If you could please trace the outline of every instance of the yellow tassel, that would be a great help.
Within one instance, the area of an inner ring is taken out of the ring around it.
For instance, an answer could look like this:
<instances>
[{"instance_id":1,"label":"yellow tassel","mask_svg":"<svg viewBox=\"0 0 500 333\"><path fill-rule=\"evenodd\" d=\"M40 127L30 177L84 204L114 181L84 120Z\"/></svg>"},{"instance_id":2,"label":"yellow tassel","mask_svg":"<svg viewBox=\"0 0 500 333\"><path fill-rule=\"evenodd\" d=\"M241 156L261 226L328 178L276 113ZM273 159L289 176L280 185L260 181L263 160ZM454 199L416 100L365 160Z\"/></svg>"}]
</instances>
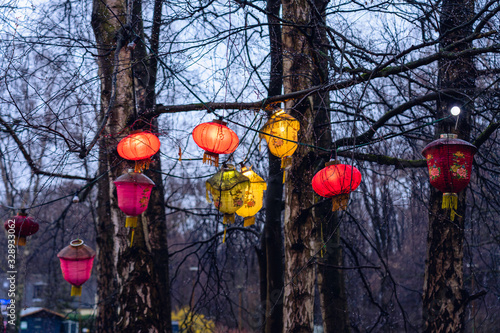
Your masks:
<instances>
[{"instance_id":1,"label":"yellow tassel","mask_svg":"<svg viewBox=\"0 0 500 333\"><path fill-rule=\"evenodd\" d=\"M15 236L15 245L21 246L25 246L26 244L26 237L21 237Z\"/></svg>"},{"instance_id":2,"label":"yellow tassel","mask_svg":"<svg viewBox=\"0 0 500 333\"><path fill-rule=\"evenodd\" d=\"M82 288L82 286L73 286L72 284L71 292L71 296L81 296Z\"/></svg>"},{"instance_id":3,"label":"yellow tassel","mask_svg":"<svg viewBox=\"0 0 500 333\"><path fill-rule=\"evenodd\" d=\"M135 229L133 228L132 227L131 238L130 243L130 247L132 247L134 238Z\"/></svg>"},{"instance_id":4,"label":"yellow tassel","mask_svg":"<svg viewBox=\"0 0 500 333\"><path fill-rule=\"evenodd\" d=\"M284 169L285 169L291 166L292 162L292 157L290 156L283 156L281 160L281 168Z\"/></svg>"},{"instance_id":5,"label":"yellow tassel","mask_svg":"<svg viewBox=\"0 0 500 333\"><path fill-rule=\"evenodd\" d=\"M332 211L345 210L347 207L349 199L350 194L349 193L347 194L342 194L332 197Z\"/></svg>"},{"instance_id":6,"label":"yellow tassel","mask_svg":"<svg viewBox=\"0 0 500 333\"><path fill-rule=\"evenodd\" d=\"M126 218L126 222L125 227L129 228L133 228L137 226L137 216L127 216Z\"/></svg>"},{"instance_id":7,"label":"yellow tassel","mask_svg":"<svg viewBox=\"0 0 500 333\"><path fill-rule=\"evenodd\" d=\"M206 164L213 165L216 167L220 166L219 165L219 155L205 151L204 155L203 156L203 163Z\"/></svg>"},{"instance_id":8,"label":"yellow tassel","mask_svg":"<svg viewBox=\"0 0 500 333\"><path fill-rule=\"evenodd\" d=\"M226 224L233 224L235 221L235 214L224 214L223 219L223 223Z\"/></svg>"},{"instance_id":9,"label":"yellow tassel","mask_svg":"<svg viewBox=\"0 0 500 333\"><path fill-rule=\"evenodd\" d=\"M222 243L225 243L226 236L227 224L224 228L223 239Z\"/></svg>"},{"instance_id":10,"label":"yellow tassel","mask_svg":"<svg viewBox=\"0 0 500 333\"><path fill-rule=\"evenodd\" d=\"M255 224L255 216L250 216L252 217L248 217L244 218L244 227L248 227Z\"/></svg>"},{"instance_id":11,"label":"yellow tassel","mask_svg":"<svg viewBox=\"0 0 500 333\"><path fill-rule=\"evenodd\" d=\"M455 193L445 193L443 194L442 205L442 209L449 209L451 210L450 215L450 220L454 222L455 216L456 215L456 211L458 207L458 195Z\"/></svg>"}]
</instances>

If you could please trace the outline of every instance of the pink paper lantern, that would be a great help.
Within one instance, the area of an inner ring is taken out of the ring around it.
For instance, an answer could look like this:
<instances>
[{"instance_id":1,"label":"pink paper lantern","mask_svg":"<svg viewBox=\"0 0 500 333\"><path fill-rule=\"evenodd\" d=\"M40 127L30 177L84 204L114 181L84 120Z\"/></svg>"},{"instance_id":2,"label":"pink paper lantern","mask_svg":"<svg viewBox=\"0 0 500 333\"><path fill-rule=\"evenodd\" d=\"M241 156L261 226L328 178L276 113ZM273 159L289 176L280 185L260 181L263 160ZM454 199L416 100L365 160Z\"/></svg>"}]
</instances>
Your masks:
<instances>
[{"instance_id":1,"label":"pink paper lantern","mask_svg":"<svg viewBox=\"0 0 500 333\"><path fill-rule=\"evenodd\" d=\"M114 182L117 188L118 204L119 208L127 215L126 222L126 227L137 227L137 216L143 213L147 208L149 202L151 191L155 184L151 179L141 173L134 172L131 168L127 173L120 176Z\"/></svg>"},{"instance_id":2,"label":"pink paper lantern","mask_svg":"<svg viewBox=\"0 0 500 333\"><path fill-rule=\"evenodd\" d=\"M64 279L72 285L71 296L81 296L82 285L90 278L93 262L96 254L94 250L84 244L83 240L78 239L71 241L70 245L61 250L57 255L60 260L60 264Z\"/></svg>"}]
</instances>

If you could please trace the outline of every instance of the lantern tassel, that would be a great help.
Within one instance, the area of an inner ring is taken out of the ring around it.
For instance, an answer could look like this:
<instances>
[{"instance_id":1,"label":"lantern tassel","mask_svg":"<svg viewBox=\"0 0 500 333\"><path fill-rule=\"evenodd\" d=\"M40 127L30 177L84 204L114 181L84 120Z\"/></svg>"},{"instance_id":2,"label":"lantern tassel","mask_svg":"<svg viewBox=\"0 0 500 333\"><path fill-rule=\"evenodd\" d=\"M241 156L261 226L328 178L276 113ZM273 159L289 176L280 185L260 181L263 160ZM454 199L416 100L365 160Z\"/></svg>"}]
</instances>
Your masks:
<instances>
[{"instance_id":1,"label":"lantern tassel","mask_svg":"<svg viewBox=\"0 0 500 333\"><path fill-rule=\"evenodd\" d=\"M151 161L151 159L149 158L142 160L135 161L135 167L134 171L140 173L144 170L150 169L149 168Z\"/></svg>"},{"instance_id":2,"label":"lantern tassel","mask_svg":"<svg viewBox=\"0 0 500 333\"><path fill-rule=\"evenodd\" d=\"M127 216L126 219L125 227L129 228L133 228L137 226L137 216Z\"/></svg>"},{"instance_id":3,"label":"lantern tassel","mask_svg":"<svg viewBox=\"0 0 500 333\"><path fill-rule=\"evenodd\" d=\"M179 157L178 161L181 162L182 162L182 151L180 146L179 145L179 149L178 153Z\"/></svg>"},{"instance_id":4,"label":"lantern tassel","mask_svg":"<svg viewBox=\"0 0 500 333\"><path fill-rule=\"evenodd\" d=\"M223 219L223 223L226 224L233 224L235 221L235 214L224 214Z\"/></svg>"},{"instance_id":5,"label":"lantern tassel","mask_svg":"<svg viewBox=\"0 0 500 333\"><path fill-rule=\"evenodd\" d=\"M346 210L348 203L350 195L349 193L345 194L342 194L332 197L332 211L345 210Z\"/></svg>"},{"instance_id":6,"label":"lantern tassel","mask_svg":"<svg viewBox=\"0 0 500 333\"><path fill-rule=\"evenodd\" d=\"M71 292L71 296L81 296L82 290L82 286L76 286L72 285Z\"/></svg>"},{"instance_id":7,"label":"lantern tassel","mask_svg":"<svg viewBox=\"0 0 500 333\"><path fill-rule=\"evenodd\" d=\"M283 156L281 160L281 168L284 169L285 169L291 166L292 162L292 157L290 156Z\"/></svg>"},{"instance_id":8,"label":"lantern tassel","mask_svg":"<svg viewBox=\"0 0 500 333\"><path fill-rule=\"evenodd\" d=\"M455 193L444 193L443 196L442 205L442 209L449 209L451 210L450 215L450 221L454 221L456 213L456 211L458 207L458 195Z\"/></svg>"},{"instance_id":9,"label":"lantern tassel","mask_svg":"<svg viewBox=\"0 0 500 333\"><path fill-rule=\"evenodd\" d=\"M203 156L203 163L206 164L213 165L216 167L220 166L219 165L219 155L217 154L206 151L205 152Z\"/></svg>"},{"instance_id":10,"label":"lantern tassel","mask_svg":"<svg viewBox=\"0 0 500 333\"><path fill-rule=\"evenodd\" d=\"M250 216L252 217L245 217L244 220L244 227L248 227L255 224L255 216Z\"/></svg>"},{"instance_id":11,"label":"lantern tassel","mask_svg":"<svg viewBox=\"0 0 500 333\"><path fill-rule=\"evenodd\" d=\"M227 224L226 226L225 224L224 228L223 239L222 243L225 243L226 237Z\"/></svg>"},{"instance_id":12,"label":"lantern tassel","mask_svg":"<svg viewBox=\"0 0 500 333\"><path fill-rule=\"evenodd\" d=\"M18 246L25 246L26 244L26 237L22 237L21 235L21 237L15 236L15 245Z\"/></svg>"},{"instance_id":13,"label":"lantern tassel","mask_svg":"<svg viewBox=\"0 0 500 333\"><path fill-rule=\"evenodd\" d=\"M132 247L134 238L135 228L132 228L131 237L130 243L130 247Z\"/></svg>"}]
</instances>

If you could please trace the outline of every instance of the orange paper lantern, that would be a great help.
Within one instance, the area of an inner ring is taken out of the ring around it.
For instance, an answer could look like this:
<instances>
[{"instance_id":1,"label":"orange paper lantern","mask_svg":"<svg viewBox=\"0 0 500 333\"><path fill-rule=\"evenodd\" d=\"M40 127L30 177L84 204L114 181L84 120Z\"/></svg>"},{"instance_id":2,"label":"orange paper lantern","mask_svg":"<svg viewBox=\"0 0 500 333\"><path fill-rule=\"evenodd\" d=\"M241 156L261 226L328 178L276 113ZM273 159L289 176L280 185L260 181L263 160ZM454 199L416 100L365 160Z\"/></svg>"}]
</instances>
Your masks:
<instances>
[{"instance_id":1,"label":"orange paper lantern","mask_svg":"<svg viewBox=\"0 0 500 333\"><path fill-rule=\"evenodd\" d=\"M146 132L137 132L129 135L120 141L117 147L118 154L123 158L129 160L136 161L136 172L140 172L144 168L148 169L150 162L150 157L157 153L160 148L160 140L154 134Z\"/></svg>"},{"instance_id":2,"label":"orange paper lantern","mask_svg":"<svg viewBox=\"0 0 500 333\"><path fill-rule=\"evenodd\" d=\"M218 119L211 122L201 124L195 127L192 134L195 142L199 147L205 150L203 158L203 163L206 163L214 165L218 167L219 154L229 154L235 151L239 144L239 139L235 132L228 128L222 120Z\"/></svg>"}]
</instances>

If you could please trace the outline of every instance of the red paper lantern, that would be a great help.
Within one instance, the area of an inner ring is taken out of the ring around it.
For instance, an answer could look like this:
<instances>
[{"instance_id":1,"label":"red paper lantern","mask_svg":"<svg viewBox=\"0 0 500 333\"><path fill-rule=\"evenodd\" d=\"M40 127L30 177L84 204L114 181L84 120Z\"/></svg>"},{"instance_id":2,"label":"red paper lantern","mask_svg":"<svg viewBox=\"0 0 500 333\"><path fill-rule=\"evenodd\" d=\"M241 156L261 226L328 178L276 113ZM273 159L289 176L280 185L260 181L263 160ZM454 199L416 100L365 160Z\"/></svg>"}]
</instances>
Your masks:
<instances>
[{"instance_id":1,"label":"red paper lantern","mask_svg":"<svg viewBox=\"0 0 500 333\"><path fill-rule=\"evenodd\" d=\"M330 161L325 164L325 168L319 171L312 179L312 185L313 189L318 195L329 198L332 198L332 211L345 210L349 199L350 192L354 191L361 183L362 176L358 169L349 165L339 163L339 161Z\"/></svg>"},{"instance_id":2,"label":"red paper lantern","mask_svg":"<svg viewBox=\"0 0 500 333\"><path fill-rule=\"evenodd\" d=\"M20 212L15 216L6 221L4 224L5 229L10 233L13 232L9 230L14 230L15 242L16 245L22 246L26 245L26 237L30 236L36 233L39 229L39 224L34 221L32 217L27 216L27 214L23 212Z\"/></svg>"},{"instance_id":3,"label":"red paper lantern","mask_svg":"<svg viewBox=\"0 0 500 333\"><path fill-rule=\"evenodd\" d=\"M83 240L78 239L71 241L70 245L61 250L57 255L60 260L60 264L64 279L72 285L71 296L81 296L82 285L90 278L93 262L96 254L94 250L84 244Z\"/></svg>"},{"instance_id":4,"label":"red paper lantern","mask_svg":"<svg viewBox=\"0 0 500 333\"><path fill-rule=\"evenodd\" d=\"M151 179L141 173L134 172L131 168L128 172L117 178L114 182L117 188L118 205L121 210L127 215L126 220L126 227L137 227L137 216L143 213L147 208L149 202L151 191L155 184Z\"/></svg>"},{"instance_id":5,"label":"red paper lantern","mask_svg":"<svg viewBox=\"0 0 500 333\"><path fill-rule=\"evenodd\" d=\"M195 142L199 147L205 150L203 158L203 163L206 163L214 165L218 167L219 154L229 154L235 151L239 144L239 139L235 132L230 129L226 125L226 123L219 119L211 122L201 124L195 127L192 134Z\"/></svg>"},{"instance_id":6,"label":"red paper lantern","mask_svg":"<svg viewBox=\"0 0 500 333\"><path fill-rule=\"evenodd\" d=\"M160 140L154 134L146 132L137 132L129 135L120 141L117 147L118 154L123 158L129 160L136 161L136 171L140 171L145 168L149 168L150 158L160 150Z\"/></svg>"},{"instance_id":7,"label":"red paper lantern","mask_svg":"<svg viewBox=\"0 0 500 333\"><path fill-rule=\"evenodd\" d=\"M428 168L430 181L431 185L443 193L442 209L451 209L450 219L453 221L456 214L455 211L458 205L458 197L457 193L460 192L466 188L470 180L473 158L477 150L475 146L466 141L457 138L457 134L441 134L440 139L434 141L429 144L423 149L422 154L426 159Z\"/></svg>"}]
</instances>

